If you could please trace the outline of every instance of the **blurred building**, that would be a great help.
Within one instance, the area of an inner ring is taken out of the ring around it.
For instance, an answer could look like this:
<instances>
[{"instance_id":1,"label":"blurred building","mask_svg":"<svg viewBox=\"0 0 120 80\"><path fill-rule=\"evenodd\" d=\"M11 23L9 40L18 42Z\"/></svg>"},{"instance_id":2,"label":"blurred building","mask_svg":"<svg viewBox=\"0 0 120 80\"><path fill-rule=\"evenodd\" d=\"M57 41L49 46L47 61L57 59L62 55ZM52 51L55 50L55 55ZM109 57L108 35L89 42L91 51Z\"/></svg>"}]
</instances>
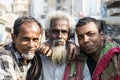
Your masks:
<instances>
[{"instance_id":1,"label":"blurred building","mask_svg":"<svg viewBox=\"0 0 120 80\"><path fill-rule=\"evenodd\" d=\"M64 7L66 11L70 13L73 17L82 17L89 16L97 18L100 18L101 16L101 9L100 11L101 5L101 0L91 0L93 1L89 0L65 0L65 4Z\"/></svg>"},{"instance_id":2,"label":"blurred building","mask_svg":"<svg viewBox=\"0 0 120 80\"><path fill-rule=\"evenodd\" d=\"M103 17L104 20L109 24L116 25L120 25L120 0L105 0L103 1L106 5L106 17Z\"/></svg>"},{"instance_id":3,"label":"blurred building","mask_svg":"<svg viewBox=\"0 0 120 80\"><path fill-rule=\"evenodd\" d=\"M120 45L120 0L106 0L102 1L106 4L106 10L107 14L106 12L106 17L101 18L109 25L104 26L106 27L105 30L106 34L112 38L113 41L114 39L114 41L119 43Z\"/></svg>"},{"instance_id":4,"label":"blurred building","mask_svg":"<svg viewBox=\"0 0 120 80\"><path fill-rule=\"evenodd\" d=\"M120 16L120 0L111 0L107 1L107 6L108 16Z\"/></svg>"},{"instance_id":5,"label":"blurred building","mask_svg":"<svg viewBox=\"0 0 120 80\"><path fill-rule=\"evenodd\" d=\"M3 11L1 6L0 9L0 46L5 45L3 44L7 43L7 38L9 34L7 34L11 32L11 28L7 27L7 23L8 23L5 16L6 12L5 14L4 9Z\"/></svg>"},{"instance_id":6,"label":"blurred building","mask_svg":"<svg viewBox=\"0 0 120 80\"><path fill-rule=\"evenodd\" d=\"M27 15L28 17L29 13L30 1L31 0L13 0L13 8L12 9L13 13L14 13L20 16L26 16Z\"/></svg>"},{"instance_id":7,"label":"blurred building","mask_svg":"<svg viewBox=\"0 0 120 80\"><path fill-rule=\"evenodd\" d=\"M7 36L6 37L7 33L6 29L7 29L6 25L6 21L0 17L0 45L1 47L4 43L5 45L5 40Z\"/></svg>"},{"instance_id":8,"label":"blurred building","mask_svg":"<svg viewBox=\"0 0 120 80\"><path fill-rule=\"evenodd\" d=\"M17 16L16 14L12 13L12 9L11 11L12 7L10 2L10 4L4 4L6 3L2 1L4 0L0 0L0 46L8 43L11 41L11 35L13 23Z\"/></svg>"}]
</instances>

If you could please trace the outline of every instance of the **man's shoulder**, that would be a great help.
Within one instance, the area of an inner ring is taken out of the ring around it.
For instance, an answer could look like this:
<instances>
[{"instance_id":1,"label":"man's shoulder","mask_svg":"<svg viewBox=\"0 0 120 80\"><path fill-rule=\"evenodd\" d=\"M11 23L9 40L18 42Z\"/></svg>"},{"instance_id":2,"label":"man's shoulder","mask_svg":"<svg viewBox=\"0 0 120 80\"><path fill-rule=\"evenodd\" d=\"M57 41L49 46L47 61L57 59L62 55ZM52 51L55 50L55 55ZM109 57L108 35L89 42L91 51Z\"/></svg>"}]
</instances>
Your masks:
<instances>
[{"instance_id":1,"label":"man's shoulder","mask_svg":"<svg viewBox=\"0 0 120 80\"><path fill-rule=\"evenodd\" d=\"M118 43L114 42L106 42L105 44L105 48L110 48L108 49L116 47L120 47L120 45Z\"/></svg>"},{"instance_id":2,"label":"man's shoulder","mask_svg":"<svg viewBox=\"0 0 120 80\"><path fill-rule=\"evenodd\" d=\"M4 47L0 47L0 56L5 55L9 55L10 56L11 55L9 51Z\"/></svg>"},{"instance_id":3,"label":"man's shoulder","mask_svg":"<svg viewBox=\"0 0 120 80\"><path fill-rule=\"evenodd\" d=\"M1 47L0 50L0 62L3 61L1 62L13 63L13 58L9 51L4 47Z\"/></svg>"}]
</instances>

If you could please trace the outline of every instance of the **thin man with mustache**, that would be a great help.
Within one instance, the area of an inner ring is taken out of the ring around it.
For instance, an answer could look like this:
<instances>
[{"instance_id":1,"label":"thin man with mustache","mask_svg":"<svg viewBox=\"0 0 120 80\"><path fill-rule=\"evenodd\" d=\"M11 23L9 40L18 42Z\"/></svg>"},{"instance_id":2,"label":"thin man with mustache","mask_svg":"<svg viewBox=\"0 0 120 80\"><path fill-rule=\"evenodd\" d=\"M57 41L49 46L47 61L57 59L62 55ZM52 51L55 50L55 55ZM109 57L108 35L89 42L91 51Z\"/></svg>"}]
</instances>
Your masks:
<instances>
[{"instance_id":1,"label":"thin man with mustache","mask_svg":"<svg viewBox=\"0 0 120 80\"><path fill-rule=\"evenodd\" d=\"M16 19L13 27L12 40L12 42L10 44L6 45L0 49L0 80L38 80L40 76L41 68L42 65L39 53L37 52L36 51L39 45L39 37L41 34L42 30L41 25L35 18L31 17L27 17L23 16Z\"/></svg>"}]
</instances>

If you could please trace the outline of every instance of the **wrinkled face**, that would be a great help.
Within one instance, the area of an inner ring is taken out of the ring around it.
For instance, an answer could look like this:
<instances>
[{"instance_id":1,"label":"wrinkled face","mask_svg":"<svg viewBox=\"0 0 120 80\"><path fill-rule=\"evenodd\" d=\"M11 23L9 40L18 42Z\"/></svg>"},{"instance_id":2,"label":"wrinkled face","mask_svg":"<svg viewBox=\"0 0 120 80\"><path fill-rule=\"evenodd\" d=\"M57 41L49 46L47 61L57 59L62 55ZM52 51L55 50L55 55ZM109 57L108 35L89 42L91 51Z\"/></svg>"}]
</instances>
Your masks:
<instances>
[{"instance_id":1,"label":"wrinkled face","mask_svg":"<svg viewBox=\"0 0 120 80\"><path fill-rule=\"evenodd\" d=\"M59 19L52 21L50 29L50 41L59 40L57 41L56 41L56 45L63 45L65 41L66 42L68 40L68 36L69 26L68 21L63 19Z\"/></svg>"},{"instance_id":2,"label":"wrinkled face","mask_svg":"<svg viewBox=\"0 0 120 80\"><path fill-rule=\"evenodd\" d=\"M15 34L12 35L13 39L13 43L14 43L17 49L21 54L23 58L32 59L34 57L34 53L38 46L39 42L39 38L41 31L38 25L36 24L38 23L32 22L26 22L22 24L20 28L20 34L19 32L18 36L14 35Z\"/></svg>"},{"instance_id":3,"label":"wrinkled face","mask_svg":"<svg viewBox=\"0 0 120 80\"><path fill-rule=\"evenodd\" d=\"M97 26L92 22L90 22L88 23L87 24L80 27L77 27L76 30L77 35L78 39L78 40L80 47L81 50L89 55L91 55L95 53L96 54L97 52L98 54L103 44L104 37L103 32L100 32L99 34Z\"/></svg>"},{"instance_id":4,"label":"wrinkled face","mask_svg":"<svg viewBox=\"0 0 120 80\"><path fill-rule=\"evenodd\" d=\"M52 21L50 31L49 37L50 35L50 40L52 43L52 53L53 51L52 56L52 61L55 63L64 63L66 60L67 53L65 44L66 44L67 39L68 41L68 36L69 26L68 21L61 19L56 20Z\"/></svg>"}]
</instances>

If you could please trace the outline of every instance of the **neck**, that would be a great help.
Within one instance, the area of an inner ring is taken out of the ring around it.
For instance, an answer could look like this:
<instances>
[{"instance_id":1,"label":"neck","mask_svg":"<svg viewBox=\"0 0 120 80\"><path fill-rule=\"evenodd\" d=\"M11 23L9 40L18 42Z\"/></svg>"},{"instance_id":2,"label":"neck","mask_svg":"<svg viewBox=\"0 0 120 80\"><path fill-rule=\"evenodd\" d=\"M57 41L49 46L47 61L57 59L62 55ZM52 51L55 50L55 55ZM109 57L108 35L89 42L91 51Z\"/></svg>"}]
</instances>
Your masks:
<instances>
[{"instance_id":1,"label":"neck","mask_svg":"<svg viewBox=\"0 0 120 80\"><path fill-rule=\"evenodd\" d=\"M93 60L97 62L99 59L99 53L95 53L91 55L89 56L91 56Z\"/></svg>"}]
</instances>

